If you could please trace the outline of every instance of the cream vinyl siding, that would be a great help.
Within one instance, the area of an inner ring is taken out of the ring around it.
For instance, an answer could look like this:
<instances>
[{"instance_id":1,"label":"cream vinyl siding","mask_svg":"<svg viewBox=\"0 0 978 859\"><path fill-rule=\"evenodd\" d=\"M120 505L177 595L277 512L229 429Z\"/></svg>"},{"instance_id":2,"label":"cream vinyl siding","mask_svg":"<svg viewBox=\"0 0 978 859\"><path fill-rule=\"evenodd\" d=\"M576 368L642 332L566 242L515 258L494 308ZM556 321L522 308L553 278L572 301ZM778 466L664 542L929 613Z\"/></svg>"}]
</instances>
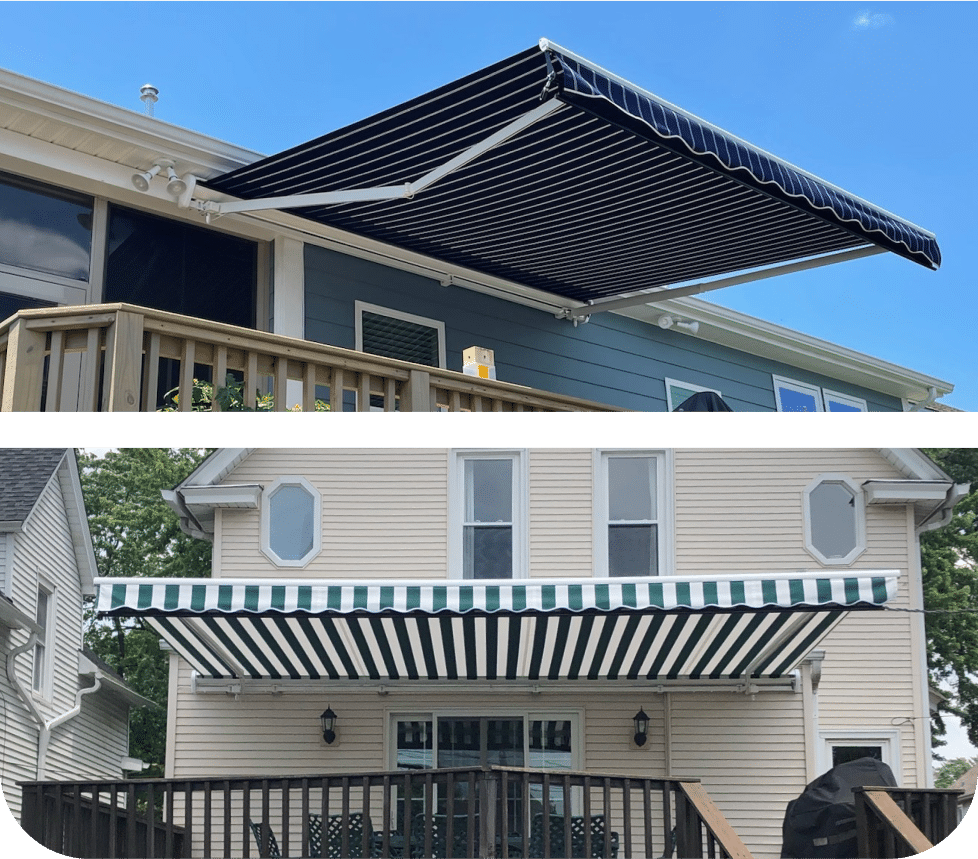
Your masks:
<instances>
[{"instance_id":1,"label":"cream vinyl siding","mask_svg":"<svg viewBox=\"0 0 978 859\"><path fill-rule=\"evenodd\" d=\"M592 573L592 533L593 510L592 485L592 450L533 450L529 451L529 525L530 577L590 577Z\"/></svg>"},{"instance_id":2,"label":"cream vinyl siding","mask_svg":"<svg viewBox=\"0 0 978 859\"><path fill-rule=\"evenodd\" d=\"M821 569L821 565L804 549L803 490L817 475L828 472L843 473L859 484L870 478L894 478L903 476L873 450L676 450L675 458L676 574L697 575L729 571L750 571L754 572ZM884 563L877 551L885 547L888 556L899 558L896 568L906 568L907 535L902 534L894 547L886 542L893 534L894 509L874 506L867 507L868 548L851 567L824 568L834 573L845 569L878 568Z\"/></svg>"},{"instance_id":3,"label":"cream vinyl siding","mask_svg":"<svg viewBox=\"0 0 978 859\"><path fill-rule=\"evenodd\" d=\"M672 754L673 774L699 777L708 793L757 859L775 859L780 855L784 809L805 788L805 738L801 695L778 692L753 695L704 693L671 694Z\"/></svg>"},{"instance_id":4,"label":"cream vinyl siding","mask_svg":"<svg viewBox=\"0 0 978 859\"><path fill-rule=\"evenodd\" d=\"M215 542L220 544L220 567L214 575L237 578L241 576L376 579L401 578L444 578L447 570L447 450L418 449L409 452L371 449L309 451L265 449L254 453L230 473L224 482L269 485L280 475L302 474L322 494L322 549L302 570L277 567L259 551L259 510L232 509L221 511Z\"/></svg>"}]
</instances>

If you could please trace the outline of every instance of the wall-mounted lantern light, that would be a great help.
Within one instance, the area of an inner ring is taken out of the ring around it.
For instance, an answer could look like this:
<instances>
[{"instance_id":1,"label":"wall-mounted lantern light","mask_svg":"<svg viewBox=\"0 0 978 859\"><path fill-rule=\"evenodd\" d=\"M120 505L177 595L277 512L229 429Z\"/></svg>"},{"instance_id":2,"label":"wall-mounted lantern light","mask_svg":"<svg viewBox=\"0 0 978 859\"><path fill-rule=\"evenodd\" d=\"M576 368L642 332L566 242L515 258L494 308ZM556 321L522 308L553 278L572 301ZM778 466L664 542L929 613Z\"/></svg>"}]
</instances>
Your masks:
<instances>
[{"instance_id":1,"label":"wall-mounted lantern light","mask_svg":"<svg viewBox=\"0 0 978 859\"><path fill-rule=\"evenodd\" d=\"M634 738L636 745L643 747L647 740L649 722L649 718L644 709L640 709L633 718L635 731Z\"/></svg>"},{"instance_id":2,"label":"wall-mounted lantern light","mask_svg":"<svg viewBox=\"0 0 978 859\"><path fill-rule=\"evenodd\" d=\"M335 727L336 715L329 706L322 714L320 718L321 722L323 739L328 744L332 744L336 738Z\"/></svg>"}]
</instances>

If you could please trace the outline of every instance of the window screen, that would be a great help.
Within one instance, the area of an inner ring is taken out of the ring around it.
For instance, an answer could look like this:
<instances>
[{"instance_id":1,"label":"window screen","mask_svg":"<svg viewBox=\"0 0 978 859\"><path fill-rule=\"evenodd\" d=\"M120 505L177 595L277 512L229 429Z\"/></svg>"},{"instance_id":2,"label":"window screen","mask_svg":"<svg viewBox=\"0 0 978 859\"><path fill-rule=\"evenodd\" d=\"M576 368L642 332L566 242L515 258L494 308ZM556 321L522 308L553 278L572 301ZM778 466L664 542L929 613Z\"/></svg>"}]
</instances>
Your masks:
<instances>
[{"instance_id":1,"label":"window screen","mask_svg":"<svg viewBox=\"0 0 978 859\"><path fill-rule=\"evenodd\" d=\"M439 331L435 327L366 310L362 310L362 351L372 354L434 367L439 367Z\"/></svg>"}]
</instances>

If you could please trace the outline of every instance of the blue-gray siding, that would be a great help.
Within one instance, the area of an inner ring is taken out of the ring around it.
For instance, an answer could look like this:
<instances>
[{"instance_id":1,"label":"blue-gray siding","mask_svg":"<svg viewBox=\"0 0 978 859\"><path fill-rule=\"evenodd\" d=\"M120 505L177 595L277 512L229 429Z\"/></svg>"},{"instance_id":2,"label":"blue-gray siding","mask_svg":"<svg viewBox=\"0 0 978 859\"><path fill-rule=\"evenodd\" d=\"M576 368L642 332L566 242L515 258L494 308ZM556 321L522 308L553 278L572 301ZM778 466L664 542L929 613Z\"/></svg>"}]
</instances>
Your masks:
<instances>
[{"instance_id":1,"label":"blue-gray siding","mask_svg":"<svg viewBox=\"0 0 978 859\"><path fill-rule=\"evenodd\" d=\"M865 399L871 411L900 411L899 399L781 363L609 313L599 315L576 327L545 312L458 287L442 287L438 281L316 246L305 245L305 337L310 340L354 349L355 345L354 300L358 300L442 321L445 325L447 369L461 370L463 349L476 345L494 349L497 378L547 391L580 397L638 411L666 411L665 377L719 390L734 411L772 411L776 409L772 373Z\"/></svg>"}]
</instances>

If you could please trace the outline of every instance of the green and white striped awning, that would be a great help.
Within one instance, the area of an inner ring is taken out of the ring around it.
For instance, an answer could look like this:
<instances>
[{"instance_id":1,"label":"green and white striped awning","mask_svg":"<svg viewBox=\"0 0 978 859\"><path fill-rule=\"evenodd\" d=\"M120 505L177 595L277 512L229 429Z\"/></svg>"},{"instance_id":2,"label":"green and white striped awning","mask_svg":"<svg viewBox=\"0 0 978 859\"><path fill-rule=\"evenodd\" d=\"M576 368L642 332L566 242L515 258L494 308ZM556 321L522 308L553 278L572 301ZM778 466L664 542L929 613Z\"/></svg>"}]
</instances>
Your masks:
<instances>
[{"instance_id":1,"label":"green and white striped awning","mask_svg":"<svg viewBox=\"0 0 978 859\"><path fill-rule=\"evenodd\" d=\"M775 577L688 579L674 578L528 582L461 582L374 584L317 581L97 579L99 615L141 617L203 676L213 678L367 680L643 680L775 678L788 674L848 611L879 607L896 594L897 572L888 571L848 576L809 574Z\"/></svg>"}]
</instances>

